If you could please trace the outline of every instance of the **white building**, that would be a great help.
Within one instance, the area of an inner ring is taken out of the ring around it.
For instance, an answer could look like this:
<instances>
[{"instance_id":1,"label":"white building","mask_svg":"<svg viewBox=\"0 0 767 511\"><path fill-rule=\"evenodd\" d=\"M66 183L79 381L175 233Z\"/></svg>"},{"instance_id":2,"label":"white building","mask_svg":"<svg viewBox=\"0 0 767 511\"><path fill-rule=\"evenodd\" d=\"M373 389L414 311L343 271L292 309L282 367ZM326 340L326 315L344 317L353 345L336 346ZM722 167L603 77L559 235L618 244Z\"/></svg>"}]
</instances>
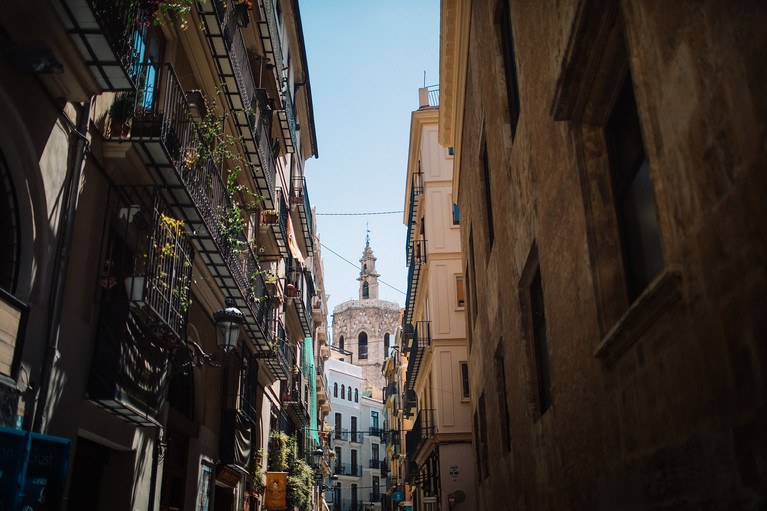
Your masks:
<instances>
[{"instance_id":1,"label":"white building","mask_svg":"<svg viewBox=\"0 0 767 511\"><path fill-rule=\"evenodd\" d=\"M381 510L380 496L385 490L384 470L385 448L381 439L383 415L383 405L380 400L363 396L363 369L350 363L332 358L326 361L325 366L330 397L331 411L328 420L331 426L330 441L335 457L331 465L332 475L327 484L333 491L326 491L326 498L331 510L338 511Z\"/></svg>"}]
</instances>

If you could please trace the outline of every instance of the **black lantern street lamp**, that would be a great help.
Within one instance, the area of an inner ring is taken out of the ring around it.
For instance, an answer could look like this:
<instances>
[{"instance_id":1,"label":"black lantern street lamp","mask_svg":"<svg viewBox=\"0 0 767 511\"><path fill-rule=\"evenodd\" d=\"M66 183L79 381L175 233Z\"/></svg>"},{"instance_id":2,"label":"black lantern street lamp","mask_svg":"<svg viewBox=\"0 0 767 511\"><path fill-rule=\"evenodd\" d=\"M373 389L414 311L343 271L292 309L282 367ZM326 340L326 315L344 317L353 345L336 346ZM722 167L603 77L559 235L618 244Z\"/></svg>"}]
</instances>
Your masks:
<instances>
[{"instance_id":1,"label":"black lantern street lamp","mask_svg":"<svg viewBox=\"0 0 767 511\"><path fill-rule=\"evenodd\" d=\"M217 335L217 344L219 348L225 352L236 349L238 342L241 325L245 322L245 316L236 306L236 302L232 297L225 300L226 307L214 313Z\"/></svg>"}]
</instances>

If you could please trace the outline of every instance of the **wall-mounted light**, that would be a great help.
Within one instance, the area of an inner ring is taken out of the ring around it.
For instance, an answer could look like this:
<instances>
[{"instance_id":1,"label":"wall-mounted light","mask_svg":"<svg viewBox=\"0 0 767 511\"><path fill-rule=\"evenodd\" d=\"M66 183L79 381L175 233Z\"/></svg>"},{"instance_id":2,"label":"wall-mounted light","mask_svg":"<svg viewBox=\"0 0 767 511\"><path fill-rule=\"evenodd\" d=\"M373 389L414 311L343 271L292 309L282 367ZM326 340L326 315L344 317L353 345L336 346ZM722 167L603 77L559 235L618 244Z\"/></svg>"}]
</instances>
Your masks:
<instances>
[{"instance_id":1,"label":"wall-mounted light","mask_svg":"<svg viewBox=\"0 0 767 511\"><path fill-rule=\"evenodd\" d=\"M245 316L236 306L236 301L232 298L225 299L225 307L213 314L216 326L217 338L217 344L219 348L226 352L237 348L240 331L240 327L245 323Z\"/></svg>"}]
</instances>

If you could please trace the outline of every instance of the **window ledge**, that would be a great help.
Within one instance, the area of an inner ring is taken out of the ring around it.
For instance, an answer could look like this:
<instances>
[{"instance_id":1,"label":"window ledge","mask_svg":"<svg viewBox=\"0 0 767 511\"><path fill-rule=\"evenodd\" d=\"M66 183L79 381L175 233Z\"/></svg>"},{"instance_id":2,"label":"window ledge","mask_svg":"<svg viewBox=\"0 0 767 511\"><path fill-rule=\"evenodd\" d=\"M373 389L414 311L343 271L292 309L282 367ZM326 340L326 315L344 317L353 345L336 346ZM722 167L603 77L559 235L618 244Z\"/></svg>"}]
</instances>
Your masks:
<instances>
[{"instance_id":1,"label":"window ledge","mask_svg":"<svg viewBox=\"0 0 767 511\"><path fill-rule=\"evenodd\" d=\"M676 302L681 298L681 287L682 275L679 267L667 267L631 305L623 315L603 338L599 346L595 352L595 356L603 361L606 366L610 366L644 334L658 318L662 316Z\"/></svg>"}]
</instances>

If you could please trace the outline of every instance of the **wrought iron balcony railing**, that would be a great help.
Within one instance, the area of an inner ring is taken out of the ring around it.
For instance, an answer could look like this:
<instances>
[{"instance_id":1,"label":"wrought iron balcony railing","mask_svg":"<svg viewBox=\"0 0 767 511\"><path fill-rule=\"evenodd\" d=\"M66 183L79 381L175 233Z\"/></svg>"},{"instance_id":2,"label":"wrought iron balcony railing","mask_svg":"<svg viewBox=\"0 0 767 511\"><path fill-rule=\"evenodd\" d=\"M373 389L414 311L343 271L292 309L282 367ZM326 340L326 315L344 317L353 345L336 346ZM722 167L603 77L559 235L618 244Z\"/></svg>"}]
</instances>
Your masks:
<instances>
[{"instance_id":1,"label":"wrought iron balcony railing","mask_svg":"<svg viewBox=\"0 0 767 511\"><path fill-rule=\"evenodd\" d=\"M340 463L335 463L333 473L343 475L358 477L362 476L362 464Z\"/></svg>"},{"instance_id":2,"label":"wrought iron balcony railing","mask_svg":"<svg viewBox=\"0 0 767 511\"><path fill-rule=\"evenodd\" d=\"M161 324L178 339L184 338L190 296L193 250L191 241L183 222L174 217L160 187L113 187L110 191L108 220L105 233L106 240L99 279L101 286L99 300L107 302L126 301L143 311L152 311L151 316L141 315L151 323Z\"/></svg>"},{"instance_id":3,"label":"wrought iron balcony railing","mask_svg":"<svg viewBox=\"0 0 767 511\"><path fill-rule=\"evenodd\" d=\"M377 469L381 468L382 460L375 458L371 458L369 461L369 468Z\"/></svg>"},{"instance_id":4,"label":"wrought iron balcony railing","mask_svg":"<svg viewBox=\"0 0 767 511\"><path fill-rule=\"evenodd\" d=\"M293 178L291 196L291 204L297 208L301 223L301 227L305 245L309 253L313 253L314 242L313 239L313 222L311 214L311 208L305 179L301 174Z\"/></svg>"},{"instance_id":5,"label":"wrought iron balcony railing","mask_svg":"<svg viewBox=\"0 0 767 511\"><path fill-rule=\"evenodd\" d=\"M413 241L409 246L407 263L409 267L408 272L408 291L406 296L405 311L404 317L407 323L411 323L415 305L415 299L419 285L422 268L427 263L427 241L422 239Z\"/></svg>"},{"instance_id":6,"label":"wrought iron balcony railing","mask_svg":"<svg viewBox=\"0 0 767 511\"><path fill-rule=\"evenodd\" d=\"M415 388L415 384L420 368L425 349L429 347L431 342L430 327L430 321L421 321L416 324L413 341L411 345L408 357L408 366L406 376L406 390L411 392Z\"/></svg>"},{"instance_id":7,"label":"wrought iron balcony railing","mask_svg":"<svg viewBox=\"0 0 767 511\"><path fill-rule=\"evenodd\" d=\"M312 336L312 321L311 300L314 293L314 287L310 272L302 267L302 265L295 259L291 257L287 259L286 276L285 297L294 307L305 336Z\"/></svg>"},{"instance_id":8,"label":"wrought iron balcony railing","mask_svg":"<svg viewBox=\"0 0 767 511\"><path fill-rule=\"evenodd\" d=\"M406 436L406 447L409 458L415 459L426 441L434 436L435 430L433 419L433 410L429 409L425 409L419 411L416 419L411 429Z\"/></svg>"}]
</instances>

